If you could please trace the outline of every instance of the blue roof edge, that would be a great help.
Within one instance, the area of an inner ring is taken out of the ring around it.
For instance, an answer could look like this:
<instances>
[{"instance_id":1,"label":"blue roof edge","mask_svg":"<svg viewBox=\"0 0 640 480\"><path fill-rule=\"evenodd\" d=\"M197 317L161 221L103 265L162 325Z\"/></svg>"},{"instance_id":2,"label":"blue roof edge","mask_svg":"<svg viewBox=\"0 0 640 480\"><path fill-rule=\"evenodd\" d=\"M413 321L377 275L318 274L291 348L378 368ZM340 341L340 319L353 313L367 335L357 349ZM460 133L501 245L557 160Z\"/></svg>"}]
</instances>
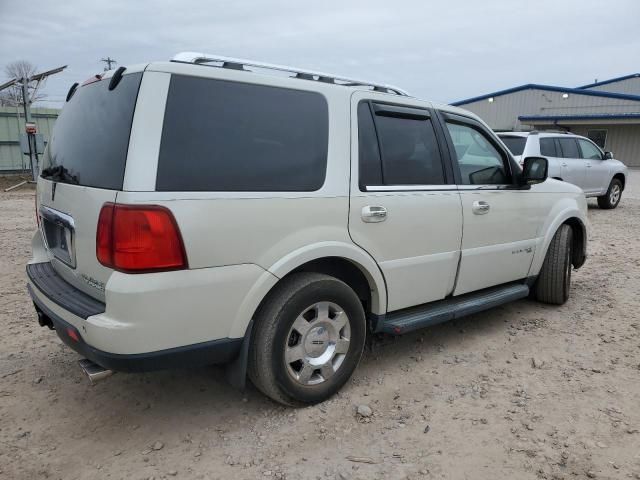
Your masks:
<instances>
[{"instance_id":1,"label":"blue roof edge","mask_svg":"<svg viewBox=\"0 0 640 480\"><path fill-rule=\"evenodd\" d=\"M578 87L576 88L580 89L585 89L617 82L622 81L633 78L640 77L640 73L635 73L600 81Z\"/></svg>"},{"instance_id":2,"label":"blue roof edge","mask_svg":"<svg viewBox=\"0 0 640 480\"><path fill-rule=\"evenodd\" d=\"M622 94L609 92L585 90L580 88L570 88L537 84L527 84L478 96L467 99L454 102L451 103L452 106L459 106L490 98L504 95L520 91L533 89L558 92L601 97L640 101L640 96L636 95Z\"/></svg>"},{"instance_id":3,"label":"blue roof edge","mask_svg":"<svg viewBox=\"0 0 640 480\"><path fill-rule=\"evenodd\" d=\"M592 119L596 120L600 119L604 120L609 119L640 119L640 112L636 113L629 113L607 114L597 114L575 115L523 115L518 117L519 121L538 120L592 120Z\"/></svg>"}]
</instances>

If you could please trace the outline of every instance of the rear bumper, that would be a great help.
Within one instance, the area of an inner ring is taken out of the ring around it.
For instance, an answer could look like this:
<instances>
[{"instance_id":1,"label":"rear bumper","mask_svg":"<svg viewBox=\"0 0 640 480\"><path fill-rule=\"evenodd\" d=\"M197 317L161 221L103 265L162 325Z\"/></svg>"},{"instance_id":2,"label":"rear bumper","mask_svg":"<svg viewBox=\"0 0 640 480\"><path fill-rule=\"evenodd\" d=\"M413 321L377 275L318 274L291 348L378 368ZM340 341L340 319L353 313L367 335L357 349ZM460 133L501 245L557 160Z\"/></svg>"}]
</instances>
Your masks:
<instances>
[{"instance_id":1,"label":"rear bumper","mask_svg":"<svg viewBox=\"0 0 640 480\"><path fill-rule=\"evenodd\" d=\"M27 287L42 325L51 325L63 342L77 352L100 366L114 371L139 372L173 368L181 368L226 363L237 357L244 338L220 338L215 340L141 353L114 353L97 348L86 340L87 333L96 328L90 324L91 318L99 318L105 310L105 305L87 296L67 283L45 264L30 264L26 269L30 281ZM180 322L185 319L173 318L173 322ZM101 332L105 335L112 332ZM153 331L147 333L152 336Z\"/></svg>"}]
</instances>

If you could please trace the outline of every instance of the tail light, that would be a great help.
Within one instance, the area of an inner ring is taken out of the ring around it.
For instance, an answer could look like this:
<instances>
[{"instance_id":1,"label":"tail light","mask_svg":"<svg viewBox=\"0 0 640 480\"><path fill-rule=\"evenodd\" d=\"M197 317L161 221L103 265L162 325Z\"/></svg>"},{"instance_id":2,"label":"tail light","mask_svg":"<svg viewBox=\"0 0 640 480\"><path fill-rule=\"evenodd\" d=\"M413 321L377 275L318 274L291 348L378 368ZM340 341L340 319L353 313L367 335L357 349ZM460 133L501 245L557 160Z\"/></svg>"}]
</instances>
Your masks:
<instances>
[{"instance_id":1,"label":"tail light","mask_svg":"<svg viewBox=\"0 0 640 480\"><path fill-rule=\"evenodd\" d=\"M170 210L164 207L153 205L119 205L106 202L100 211L97 228L96 243L96 255L101 264L119 271L130 273L138 273L184 269L187 268L187 260L181 235L175 219Z\"/></svg>"}]
</instances>

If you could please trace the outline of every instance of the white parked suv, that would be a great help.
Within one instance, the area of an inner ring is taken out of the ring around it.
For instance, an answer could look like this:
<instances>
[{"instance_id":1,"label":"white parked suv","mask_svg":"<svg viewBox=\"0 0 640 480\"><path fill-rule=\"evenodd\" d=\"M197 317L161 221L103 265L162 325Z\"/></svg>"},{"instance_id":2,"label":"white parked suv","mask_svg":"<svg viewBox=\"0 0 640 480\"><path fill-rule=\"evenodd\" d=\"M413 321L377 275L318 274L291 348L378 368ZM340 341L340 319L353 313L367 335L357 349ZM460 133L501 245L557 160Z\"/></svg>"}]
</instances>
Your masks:
<instances>
[{"instance_id":1,"label":"white parked suv","mask_svg":"<svg viewBox=\"0 0 640 480\"><path fill-rule=\"evenodd\" d=\"M617 207L626 184L627 168L623 163L613 158L613 153L603 151L593 142L588 138L568 133L546 132L531 131L533 132L502 132L497 134L518 161L530 156L541 156L547 158L549 162L548 176L568 182L581 187L587 197L597 197L598 205L604 209L612 209Z\"/></svg>"},{"instance_id":2,"label":"white parked suv","mask_svg":"<svg viewBox=\"0 0 640 480\"><path fill-rule=\"evenodd\" d=\"M231 383L243 387L247 375L263 393L284 404L297 405L323 401L341 388L357 367L368 334L398 335L531 295L546 303L561 304L568 299L572 267L580 268L586 257L586 199L578 187L546 177L546 158L526 158L522 172L501 142L480 119L465 110L412 98L396 87L243 60L185 53L170 61L120 68L72 87L49 144L37 188L38 231L33 238L33 257L27 267L28 285L41 325L54 328L63 341L87 359L80 363L91 376L226 362Z\"/></svg>"}]
</instances>

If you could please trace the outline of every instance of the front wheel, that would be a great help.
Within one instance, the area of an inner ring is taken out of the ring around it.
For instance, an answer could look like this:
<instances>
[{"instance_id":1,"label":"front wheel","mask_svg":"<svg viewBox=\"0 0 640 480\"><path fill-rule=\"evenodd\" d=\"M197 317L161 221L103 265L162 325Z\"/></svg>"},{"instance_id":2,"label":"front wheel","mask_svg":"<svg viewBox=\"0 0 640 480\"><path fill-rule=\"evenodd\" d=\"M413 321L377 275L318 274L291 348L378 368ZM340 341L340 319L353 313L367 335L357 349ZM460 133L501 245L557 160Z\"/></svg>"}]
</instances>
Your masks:
<instances>
[{"instance_id":1,"label":"front wheel","mask_svg":"<svg viewBox=\"0 0 640 480\"><path fill-rule=\"evenodd\" d=\"M328 275L313 273L298 273L284 279L270 295L256 316L250 349L248 371L249 377L257 388L276 401L288 405L314 404L325 400L337 392L351 376L359 361L365 344L366 326L364 310L359 298L351 288L343 282Z\"/></svg>"},{"instance_id":2,"label":"front wheel","mask_svg":"<svg viewBox=\"0 0 640 480\"><path fill-rule=\"evenodd\" d=\"M563 304L568 300L571 282L572 256L572 230L569 225L563 224L556 232L548 248L545 259L535 286L535 290L536 298L541 302L559 305Z\"/></svg>"},{"instance_id":3,"label":"front wheel","mask_svg":"<svg viewBox=\"0 0 640 480\"><path fill-rule=\"evenodd\" d=\"M598 204L600 208L605 209L612 209L616 208L620 201L622 192L622 182L618 179L612 179L608 189L605 195L597 197Z\"/></svg>"}]
</instances>

